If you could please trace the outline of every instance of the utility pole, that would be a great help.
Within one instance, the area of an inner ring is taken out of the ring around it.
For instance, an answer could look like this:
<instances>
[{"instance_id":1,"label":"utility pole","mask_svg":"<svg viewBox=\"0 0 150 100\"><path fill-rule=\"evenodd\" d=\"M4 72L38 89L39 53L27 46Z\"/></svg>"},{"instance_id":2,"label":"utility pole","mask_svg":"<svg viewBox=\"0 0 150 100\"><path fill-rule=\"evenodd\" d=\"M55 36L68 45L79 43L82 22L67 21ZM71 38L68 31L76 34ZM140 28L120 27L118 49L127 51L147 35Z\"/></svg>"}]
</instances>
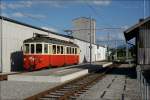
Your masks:
<instances>
[{"instance_id":1,"label":"utility pole","mask_svg":"<svg viewBox=\"0 0 150 100\"><path fill-rule=\"evenodd\" d=\"M2 30L3 26L2 28L3 24L3 17L2 17L0 25L1 32L0 37L0 50L1 48L0 53L0 72L4 71L3 70L3 28ZM1 3L1 2L0 1L0 3Z\"/></svg>"},{"instance_id":2,"label":"utility pole","mask_svg":"<svg viewBox=\"0 0 150 100\"><path fill-rule=\"evenodd\" d=\"M128 60L128 43L126 41L126 60Z\"/></svg>"},{"instance_id":3,"label":"utility pole","mask_svg":"<svg viewBox=\"0 0 150 100\"><path fill-rule=\"evenodd\" d=\"M109 55L110 57L109 52L109 46L110 38L110 34L108 32L107 39L108 39L107 46L107 60L110 60Z\"/></svg>"},{"instance_id":4,"label":"utility pole","mask_svg":"<svg viewBox=\"0 0 150 100\"><path fill-rule=\"evenodd\" d=\"M117 51L117 40L115 41L116 43L115 42L116 52L116 61L118 59L117 56L118 56Z\"/></svg>"},{"instance_id":5,"label":"utility pole","mask_svg":"<svg viewBox=\"0 0 150 100\"><path fill-rule=\"evenodd\" d=\"M92 33L91 24L92 18L90 16L89 20L90 18L90 64L91 66L92 58L92 39L91 36L92 38Z\"/></svg>"},{"instance_id":6,"label":"utility pole","mask_svg":"<svg viewBox=\"0 0 150 100\"><path fill-rule=\"evenodd\" d=\"M146 1L145 0L143 1L144 11L144 20L146 17Z\"/></svg>"}]
</instances>

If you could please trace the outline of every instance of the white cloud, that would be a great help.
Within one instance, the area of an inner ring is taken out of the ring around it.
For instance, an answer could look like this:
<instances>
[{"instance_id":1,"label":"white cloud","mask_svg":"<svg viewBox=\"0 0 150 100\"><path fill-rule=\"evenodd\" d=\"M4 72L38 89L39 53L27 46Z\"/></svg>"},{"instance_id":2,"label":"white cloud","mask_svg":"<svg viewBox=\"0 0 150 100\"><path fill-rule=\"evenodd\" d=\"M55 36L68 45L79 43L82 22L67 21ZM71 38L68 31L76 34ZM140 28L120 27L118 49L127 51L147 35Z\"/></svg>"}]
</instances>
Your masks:
<instances>
[{"instance_id":1,"label":"white cloud","mask_svg":"<svg viewBox=\"0 0 150 100\"><path fill-rule=\"evenodd\" d=\"M102 5L106 6L110 4L111 2L111 0L93 0L93 4L98 5Z\"/></svg>"},{"instance_id":2,"label":"white cloud","mask_svg":"<svg viewBox=\"0 0 150 100\"><path fill-rule=\"evenodd\" d=\"M48 27L44 26L40 28L47 30L54 32L58 32L56 33L60 32L56 29L51 27Z\"/></svg>"},{"instance_id":3,"label":"white cloud","mask_svg":"<svg viewBox=\"0 0 150 100\"><path fill-rule=\"evenodd\" d=\"M4 2L0 4L0 8L5 9L7 8L10 9L8 8L13 9L24 8L28 8L32 6L33 4L33 2L29 1L18 1L16 2L12 2L4 3Z\"/></svg>"},{"instance_id":4,"label":"white cloud","mask_svg":"<svg viewBox=\"0 0 150 100\"><path fill-rule=\"evenodd\" d=\"M25 17L22 13L18 12L14 13L13 12L12 16L17 17Z\"/></svg>"},{"instance_id":5,"label":"white cloud","mask_svg":"<svg viewBox=\"0 0 150 100\"><path fill-rule=\"evenodd\" d=\"M75 4L73 5L80 4L86 4L87 3L97 5L102 5L106 6L110 4L111 2L111 0L43 0L35 2L37 0L32 0L33 2L32 3L40 5L41 4L48 5L50 7L55 7L59 8L66 7L71 4Z\"/></svg>"},{"instance_id":6,"label":"white cloud","mask_svg":"<svg viewBox=\"0 0 150 100\"><path fill-rule=\"evenodd\" d=\"M0 4L0 9L6 9L6 5L1 3Z\"/></svg>"},{"instance_id":7,"label":"white cloud","mask_svg":"<svg viewBox=\"0 0 150 100\"><path fill-rule=\"evenodd\" d=\"M127 25L122 26L124 27L120 27L123 28L125 30L129 28L129 26Z\"/></svg>"},{"instance_id":8,"label":"white cloud","mask_svg":"<svg viewBox=\"0 0 150 100\"><path fill-rule=\"evenodd\" d=\"M24 13L18 12L16 12L11 15L14 17L25 17L37 19L43 19L47 17L45 15L37 14Z\"/></svg>"},{"instance_id":9,"label":"white cloud","mask_svg":"<svg viewBox=\"0 0 150 100\"><path fill-rule=\"evenodd\" d=\"M9 14L5 13L2 12L2 16L7 17L9 17Z\"/></svg>"}]
</instances>

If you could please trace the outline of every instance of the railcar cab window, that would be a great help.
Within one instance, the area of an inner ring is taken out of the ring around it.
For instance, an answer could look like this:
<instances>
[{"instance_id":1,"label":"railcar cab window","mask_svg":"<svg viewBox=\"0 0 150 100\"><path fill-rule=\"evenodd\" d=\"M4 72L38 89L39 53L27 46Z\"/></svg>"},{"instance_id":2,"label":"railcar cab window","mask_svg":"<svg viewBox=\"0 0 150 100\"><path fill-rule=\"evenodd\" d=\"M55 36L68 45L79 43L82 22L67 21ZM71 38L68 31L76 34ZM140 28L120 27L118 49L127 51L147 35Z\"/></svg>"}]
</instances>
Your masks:
<instances>
[{"instance_id":1,"label":"railcar cab window","mask_svg":"<svg viewBox=\"0 0 150 100\"><path fill-rule=\"evenodd\" d=\"M29 53L29 44L24 44L24 53Z\"/></svg>"},{"instance_id":2,"label":"railcar cab window","mask_svg":"<svg viewBox=\"0 0 150 100\"><path fill-rule=\"evenodd\" d=\"M53 54L56 54L56 45L54 45L53 44L52 49Z\"/></svg>"},{"instance_id":3,"label":"railcar cab window","mask_svg":"<svg viewBox=\"0 0 150 100\"><path fill-rule=\"evenodd\" d=\"M44 53L48 53L48 44L44 44Z\"/></svg>"},{"instance_id":4,"label":"railcar cab window","mask_svg":"<svg viewBox=\"0 0 150 100\"><path fill-rule=\"evenodd\" d=\"M31 44L31 54L34 54L35 52L35 50L34 52L35 48L34 44Z\"/></svg>"},{"instance_id":5,"label":"railcar cab window","mask_svg":"<svg viewBox=\"0 0 150 100\"><path fill-rule=\"evenodd\" d=\"M36 53L42 53L42 44L36 44Z\"/></svg>"}]
</instances>

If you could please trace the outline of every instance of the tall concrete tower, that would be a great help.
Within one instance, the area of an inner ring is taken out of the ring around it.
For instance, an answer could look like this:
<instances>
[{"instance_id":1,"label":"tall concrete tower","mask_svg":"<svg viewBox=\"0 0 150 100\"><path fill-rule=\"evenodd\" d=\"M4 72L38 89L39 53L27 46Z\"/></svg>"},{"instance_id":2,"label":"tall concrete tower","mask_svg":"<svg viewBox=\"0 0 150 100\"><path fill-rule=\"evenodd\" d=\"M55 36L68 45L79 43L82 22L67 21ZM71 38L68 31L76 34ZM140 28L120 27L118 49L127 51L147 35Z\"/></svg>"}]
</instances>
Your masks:
<instances>
[{"instance_id":1,"label":"tall concrete tower","mask_svg":"<svg viewBox=\"0 0 150 100\"><path fill-rule=\"evenodd\" d=\"M72 34L73 36L73 37L83 40L90 42L90 28L91 30L91 42L95 44L95 40L96 26L96 21L93 19L92 18L90 23L90 18L82 17L79 18L77 18L73 20L73 30L74 30ZM91 28L89 27L91 26ZM91 22L91 25L90 24Z\"/></svg>"}]
</instances>

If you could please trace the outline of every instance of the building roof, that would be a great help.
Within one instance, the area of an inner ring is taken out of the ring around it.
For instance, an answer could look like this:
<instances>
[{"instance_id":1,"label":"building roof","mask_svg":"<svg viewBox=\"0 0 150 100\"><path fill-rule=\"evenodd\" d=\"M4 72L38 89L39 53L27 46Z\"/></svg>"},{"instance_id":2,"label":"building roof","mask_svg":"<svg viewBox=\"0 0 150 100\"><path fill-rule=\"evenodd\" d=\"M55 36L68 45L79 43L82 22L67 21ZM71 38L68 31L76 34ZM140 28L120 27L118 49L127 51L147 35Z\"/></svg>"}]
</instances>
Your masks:
<instances>
[{"instance_id":1,"label":"building roof","mask_svg":"<svg viewBox=\"0 0 150 100\"><path fill-rule=\"evenodd\" d=\"M29 27L40 30L46 32L54 34L65 37L70 38L72 38L72 36L61 34L59 34L59 33L48 30L34 26L21 22L15 20L2 16L0 16L0 20L1 19L11 22L25 26Z\"/></svg>"},{"instance_id":2,"label":"building roof","mask_svg":"<svg viewBox=\"0 0 150 100\"><path fill-rule=\"evenodd\" d=\"M146 23L150 21L150 17L148 17L144 19L138 23L133 26L129 28L125 31L124 32L124 36L125 34L126 41L128 41L136 36L136 35L139 31L140 26L141 26Z\"/></svg>"},{"instance_id":3,"label":"building roof","mask_svg":"<svg viewBox=\"0 0 150 100\"><path fill-rule=\"evenodd\" d=\"M79 17L74 19L71 21L82 20L80 19L84 20L82 19L86 20L90 20L90 18L86 17ZM92 21L97 21L93 18L91 18Z\"/></svg>"}]
</instances>

